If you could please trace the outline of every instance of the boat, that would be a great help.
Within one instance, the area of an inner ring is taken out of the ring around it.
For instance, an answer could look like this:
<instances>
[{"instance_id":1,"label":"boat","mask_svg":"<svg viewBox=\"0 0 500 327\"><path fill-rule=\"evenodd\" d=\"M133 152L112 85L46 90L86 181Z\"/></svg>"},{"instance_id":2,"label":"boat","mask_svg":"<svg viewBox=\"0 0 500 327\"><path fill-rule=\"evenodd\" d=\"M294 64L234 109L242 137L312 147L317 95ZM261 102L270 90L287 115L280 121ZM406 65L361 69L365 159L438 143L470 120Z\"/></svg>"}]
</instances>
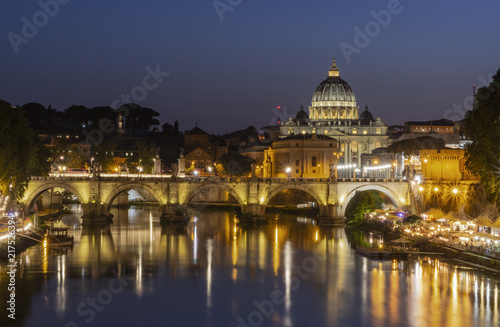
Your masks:
<instances>
[{"instance_id":1,"label":"boat","mask_svg":"<svg viewBox=\"0 0 500 327\"><path fill-rule=\"evenodd\" d=\"M74 237L68 235L69 228L65 227L54 227L49 229L48 235L49 239L49 247L54 248L68 247L73 246L74 242Z\"/></svg>"}]
</instances>

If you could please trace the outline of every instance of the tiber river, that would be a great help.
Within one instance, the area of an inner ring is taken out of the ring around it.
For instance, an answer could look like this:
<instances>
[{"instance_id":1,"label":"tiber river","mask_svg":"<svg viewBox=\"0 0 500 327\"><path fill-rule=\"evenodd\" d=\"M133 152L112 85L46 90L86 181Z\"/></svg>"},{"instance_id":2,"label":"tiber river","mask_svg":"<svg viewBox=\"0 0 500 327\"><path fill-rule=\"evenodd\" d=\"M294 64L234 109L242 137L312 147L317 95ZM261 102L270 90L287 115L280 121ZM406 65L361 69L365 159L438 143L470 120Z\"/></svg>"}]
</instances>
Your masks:
<instances>
[{"instance_id":1,"label":"tiber river","mask_svg":"<svg viewBox=\"0 0 500 327\"><path fill-rule=\"evenodd\" d=\"M233 215L225 212L200 213L192 209L193 219L187 226L160 226L158 208L114 209L114 223L107 228L87 230L79 226L79 214L64 216L61 221L71 227L75 240L74 248L62 253L37 245L18 257L16 321L6 318L7 281L6 262L1 265L0 293L2 302L0 326L279 326L498 326L500 319L500 276L480 272L448 260L425 256L409 261L383 261L371 260L357 254L350 238L370 242L370 235L346 236L344 228L319 228L309 219L292 216L276 215L268 226L244 228L235 223ZM380 240L372 237L371 242L376 245Z\"/></svg>"}]
</instances>

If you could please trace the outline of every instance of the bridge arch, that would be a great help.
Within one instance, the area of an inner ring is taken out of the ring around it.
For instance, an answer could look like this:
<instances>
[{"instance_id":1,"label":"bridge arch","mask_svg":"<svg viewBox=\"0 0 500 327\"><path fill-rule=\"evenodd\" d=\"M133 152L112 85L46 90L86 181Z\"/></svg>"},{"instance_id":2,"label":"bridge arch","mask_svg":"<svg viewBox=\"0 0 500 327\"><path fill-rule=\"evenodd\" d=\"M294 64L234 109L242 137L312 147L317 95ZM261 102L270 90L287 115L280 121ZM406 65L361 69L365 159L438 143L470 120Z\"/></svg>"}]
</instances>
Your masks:
<instances>
[{"instance_id":1,"label":"bridge arch","mask_svg":"<svg viewBox=\"0 0 500 327\"><path fill-rule=\"evenodd\" d=\"M309 187L303 185L290 183L290 184L281 185L275 188L269 192L266 199L262 203L264 212L271 200L271 199L279 193L286 190L299 190L304 192L313 197L318 205L320 211L320 215L323 215L325 211L325 202L314 190Z\"/></svg>"},{"instance_id":2,"label":"bridge arch","mask_svg":"<svg viewBox=\"0 0 500 327\"><path fill-rule=\"evenodd\" d=\"M111 191L104 202L107 211L108 211L115 198L121 193L125 191L132 190L137 190L139 193L144 192L154 197L158 202L161 205L165 204L161 197L155 189L146 184L136 183L127 183L118 186Z\"/></svg>"},{"instance_id":3,"label":"bridge arch","mask_svg":"<svg viewBox=\"0 0 500 327\"><path fill-rule=\"evenodd\" d=\"M372 190L381 192L388 196L393 203L398 207L402 207L402 202L399 195L389 188L385 186L373 184L368 184L357 187L353 189L346 195L344 199L341 198L341 203L339 215L344 217L347 206L357 192L368 191Z\"/></svg>"},{"instance_id":4,"label":"bridge arch","mask_svg":"<svg viewBox=\"0 0 500 327\"><path fill-rule=\"evenodd\" d=\"M222 189L226 191L234 197L243 211L244 208L245 202L239 195L234 188L224 184L213 183L209 183L207 184L203 184L196 187L189 192L182 204L188 206L194 198L197 195L204 191L208 191L211 189Z\"/></svg>"},{"instance_id":5,"label":"bridge arch","mask_svg":"<svg viewBox=\"0 0 500 327\"><path fill-rule=\"evenodd\" d=\"M81 203L85 203L88 202L88 196L80 191L69 183L62 182L49 182L42 184L44 185L39 186L34 190L25 195L25 199L24 203L25 205L25 209L27 212L33 208L36 201L42 193L53 188L61 188L66 190L70 192L76 196Z\"/></svg>"}]
</instances>

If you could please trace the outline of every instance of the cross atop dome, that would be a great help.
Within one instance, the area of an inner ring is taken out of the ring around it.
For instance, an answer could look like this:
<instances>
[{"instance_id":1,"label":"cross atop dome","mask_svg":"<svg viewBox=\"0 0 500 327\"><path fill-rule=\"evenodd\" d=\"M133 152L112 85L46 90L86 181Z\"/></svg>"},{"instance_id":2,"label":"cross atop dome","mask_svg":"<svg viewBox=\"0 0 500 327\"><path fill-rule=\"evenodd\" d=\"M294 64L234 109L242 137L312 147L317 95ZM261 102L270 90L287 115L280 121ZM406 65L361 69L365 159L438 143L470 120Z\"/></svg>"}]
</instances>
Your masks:
<instances>
[{"instance_id":1,"label":"cross atop dome","mask_svg":"<svg viewBox=\"0 0 500 327\"><path fill-rule=\"evenodd\" d=\"M334 57L333 59L333 63L329 71L328 77L340 77L339 71L336 64L335 59Z\"/></svg>"}]
</instances>

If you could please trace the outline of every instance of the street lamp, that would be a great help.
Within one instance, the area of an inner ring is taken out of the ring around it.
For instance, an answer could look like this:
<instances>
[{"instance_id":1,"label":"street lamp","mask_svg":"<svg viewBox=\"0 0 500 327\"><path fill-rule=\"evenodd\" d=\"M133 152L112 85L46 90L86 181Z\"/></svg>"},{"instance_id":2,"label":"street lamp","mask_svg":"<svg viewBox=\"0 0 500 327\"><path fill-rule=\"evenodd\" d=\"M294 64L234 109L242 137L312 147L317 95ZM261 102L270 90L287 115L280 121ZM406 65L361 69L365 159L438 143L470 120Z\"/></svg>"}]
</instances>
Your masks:
<instances>
[{"instance_id":1,"label":"street lamp","mask_svg":"<svg viewBox=\"0 0 500 327\"><path fill-rule=\"evenodd\" d=\"M288 178L290 178L291 170L290 166L289 168L288 166L285 170L286 174L287 174Z\"/></svg>"}]
</instances>

